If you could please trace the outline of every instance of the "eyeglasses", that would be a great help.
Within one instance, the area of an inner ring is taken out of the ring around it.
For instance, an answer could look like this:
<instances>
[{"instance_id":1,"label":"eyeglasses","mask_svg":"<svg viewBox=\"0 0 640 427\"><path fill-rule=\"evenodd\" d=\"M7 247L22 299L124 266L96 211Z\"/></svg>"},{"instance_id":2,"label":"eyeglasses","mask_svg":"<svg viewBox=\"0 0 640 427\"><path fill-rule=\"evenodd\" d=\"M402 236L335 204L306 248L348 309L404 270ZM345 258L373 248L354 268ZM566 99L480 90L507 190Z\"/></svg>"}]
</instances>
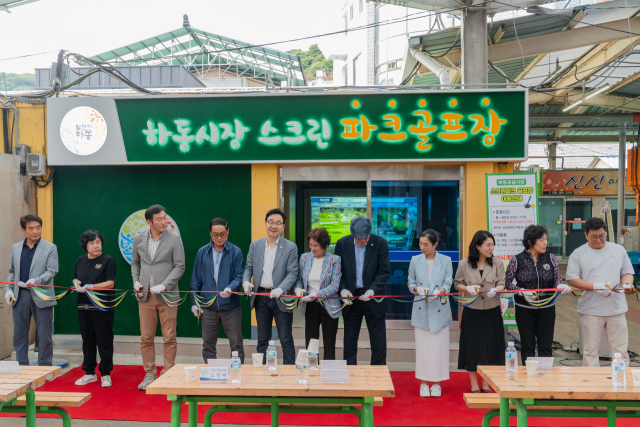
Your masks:
<instances>
[{"instance_id":1,"label":"eyeglasses","mask_svg":"<svg viewBox=\"0 0 640 427\"><path fill-rule=\"evenodd\" d=\"M278 222L268 221L267 224L271 226L275 225L279 227L283 225L283 223L282 222Z\"/></svg>"},{"instance_id":2,"label":"eyeglasses","mask_svg":"<svg viewBox=\"0 0 640 427\"><path fill-rule=\"evenodd\" d=\"M216 239L220 238L224 238L227 237L227 233L225 232L221 233L211 233L212 238Z\"/></svg>"},{"instance_id":3,"label":"eyeglasses","mask_svg":"<svg viewBox=\"0 0 640 427\"><path fill-rule=\"evenodd\" d=\"M589 235L588 237L591 241L595 241L599 240L606 241L607 236L606 232L605 234L597 236L593 236Z\"/></svg>"}]
</instances>

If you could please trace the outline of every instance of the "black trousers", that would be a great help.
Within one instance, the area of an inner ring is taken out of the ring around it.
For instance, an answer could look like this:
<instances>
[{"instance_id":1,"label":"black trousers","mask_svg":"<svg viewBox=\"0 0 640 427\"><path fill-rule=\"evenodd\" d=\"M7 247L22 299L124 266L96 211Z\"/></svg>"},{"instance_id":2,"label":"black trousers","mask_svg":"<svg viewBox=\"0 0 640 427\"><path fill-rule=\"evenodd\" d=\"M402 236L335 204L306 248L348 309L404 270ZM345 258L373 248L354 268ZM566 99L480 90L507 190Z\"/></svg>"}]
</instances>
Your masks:
<instances>
[{"instance_id":1,"label":"black trousers","mask_svg":"<svg viewBox=\"0 0 640 427\"><path fill-rule=\"evenodd\" d=\"M305 322L305 332L306 348L309 348L309 343L311 339L319 339L320 331L320 326L322 326L323 338L323 345L324 353L322 359L327 360L335 360L335 354L336 340L339 323L339 318L332 318L323 306L316 300L306 303Z\"/></svg>"},{"instance_id":2,"label":"black trousers","mask_svg":"<svg viewBox=\"0 0 640 427\"><path fill-rule=\"evenodd\" d=\"M535 348L537 343L539 357L553 357L552 348L556 314L555 305L547 308L532 309L519 306L516 307L516 322L521 340L521 353L522 363L526 366L526 358L536 356Z\"/></svg>"},{"instance_id":3,"label":"black trousers","mask_svg":"<svg viewBox=\"0 0 640 427\"><path fill-rule=\"evenodd\" d=\"M344 357L347 361L347 365L357 365L357 346L363 318L365 318L370 338L371 350L371 365L386 365L387 346L386 339L386 327L385 316L376 317L369 308L369 304L377 304L373 301L364 302L358 299L353 299L353 304L350 308L347 315L343 316L344 322Z\"/></svg>"},{"instance_id":4,"label":"black trousers","mask_svg":"<svg viewBox=\"0 0 640 427\"><path fill-rule=\"evenodd\" d=\"M98 310L78 310L78 316L82 340L82 349L84 358L82 368L87 375L95 375L96 365L97 367L96 357L99 352L100 358L99 371L102 376L109 375L113 368L114 338L113 330L114 316L114 311L109 311L105 312Z\"/></svg>"}]
</instances>

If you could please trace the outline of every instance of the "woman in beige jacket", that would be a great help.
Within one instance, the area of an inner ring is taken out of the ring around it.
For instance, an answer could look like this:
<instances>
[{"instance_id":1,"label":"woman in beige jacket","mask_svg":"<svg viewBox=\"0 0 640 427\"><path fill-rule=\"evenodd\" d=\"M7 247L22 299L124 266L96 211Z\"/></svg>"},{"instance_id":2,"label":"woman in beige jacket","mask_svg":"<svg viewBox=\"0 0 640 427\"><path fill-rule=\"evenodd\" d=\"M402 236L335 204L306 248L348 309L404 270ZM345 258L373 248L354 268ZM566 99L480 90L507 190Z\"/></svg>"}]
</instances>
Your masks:
<instances>
[{"instance_id":1,"label":"woman in beige jacket","mask_svg":"<svg viewBox=\"0 0 640 427\"><path fill-rule=\"evenodd\" d=\"M497 292L505 288L505 269L503 261L493 256L495 240L492 234L487 231L477 231L469 247L468 257L460 261L454 281L455 288L459 292L465 292L474 295L479 294L475 302L464 308L461 323L460 348L459 353L458 368L469 371L471 386L471 391L475 393L483 392L492 393L489 385L483 380L481 389L477 383L477 365L505 365L505 348L504 333L500 303L500 298Z\"/></svg>"}]
</instances>

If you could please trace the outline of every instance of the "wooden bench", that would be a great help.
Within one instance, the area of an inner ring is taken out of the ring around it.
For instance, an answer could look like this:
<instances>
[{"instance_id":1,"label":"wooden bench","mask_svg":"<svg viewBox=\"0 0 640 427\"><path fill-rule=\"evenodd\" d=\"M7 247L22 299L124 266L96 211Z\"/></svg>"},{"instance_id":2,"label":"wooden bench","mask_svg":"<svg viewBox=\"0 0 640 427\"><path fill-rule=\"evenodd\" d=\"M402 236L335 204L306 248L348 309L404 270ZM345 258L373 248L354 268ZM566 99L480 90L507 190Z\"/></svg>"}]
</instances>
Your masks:
<instances>
[{"instance_id":1,"label":"wooden bench","mask_svg":"<svg viewBox=\"0 0 640 427\"><path fill-rule=\"evenodd\" d=\"M79 407L88 401L91 397L91 393L69 392L41 392L35 391L36 405L36 413L45 414L55 414L61 417L63 423L63 427L71 427L71 419L69 414L65 407ZM4 407L2 412L17 413L24 413L26 404L26 396L20 396L15 401L14 406Z\"/></svg>"},{"instance_id":2,"label":"wooden bench","mask_svg":"<svg viewBox=\"0 0 640 427\"><path fill-rule=\"evenodd\" d=\"M489 427L492 419L500 416L500 395L493 393L489 394L481 393L464 393L464 399L469 409L489 409L483 418L482 427ZM541 406L533 405L527 407L530 416L546 417L573 416L562 411L572 411L573 414L576 411L601 411L603 416L606 416L607 411L607 407L591 406L572 406L564 405L560 406L540 405ZM625 415L630 415L636 418L640 412L640 405L637 407L625 407L623 411L618 411L617 415L620 417L625 417ZM510 404L510 416L517 416L516 405Z\"/></svg>"}]
</instances>

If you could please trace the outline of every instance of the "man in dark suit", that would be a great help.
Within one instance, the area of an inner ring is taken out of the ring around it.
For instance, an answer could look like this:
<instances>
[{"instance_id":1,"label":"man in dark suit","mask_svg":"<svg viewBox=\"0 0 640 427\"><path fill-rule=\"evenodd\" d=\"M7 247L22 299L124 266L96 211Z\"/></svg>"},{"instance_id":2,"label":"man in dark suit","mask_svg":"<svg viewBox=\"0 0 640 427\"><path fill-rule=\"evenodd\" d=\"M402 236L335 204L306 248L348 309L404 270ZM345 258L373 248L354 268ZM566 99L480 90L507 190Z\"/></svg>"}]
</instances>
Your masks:
<instances>
[{"instance_id":1,"label":"man in dark suit","mask_svg":"<svg viewBox=\"0 0 640 427\"><path fill-rule=\"evenodd\" d=\"M370 337L371 349L371 365L385 365L387 352L385 315L387 310L387 305L385 301L380 303L370 300L376 295L384 295L385 287L390 274L390 264L388 244L384 238L370 233L372 229L371 221L364 216L357 216L351 220L350 229L351 235L341 238L336 245L335 254L341 257L342 263L342 277L340 285L340 293L343 298L358 295L359 299L352 299L350 304L343 309L344 327L344 357L349 365L357 365L357 345L363 317L365 318Z\"/></svg>"}]
</instances>

